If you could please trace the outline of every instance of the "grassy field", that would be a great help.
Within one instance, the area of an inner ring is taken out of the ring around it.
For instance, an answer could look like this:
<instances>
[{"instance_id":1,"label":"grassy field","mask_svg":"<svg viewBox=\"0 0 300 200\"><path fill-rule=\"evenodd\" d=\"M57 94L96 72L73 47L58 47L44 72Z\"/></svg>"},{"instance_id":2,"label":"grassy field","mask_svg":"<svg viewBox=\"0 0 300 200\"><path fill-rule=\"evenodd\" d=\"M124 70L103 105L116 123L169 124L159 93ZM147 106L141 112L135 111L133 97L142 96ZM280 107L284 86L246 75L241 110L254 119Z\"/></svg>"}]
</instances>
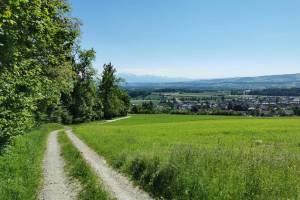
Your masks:
<instances>
[{"instance_id":1,"label":"grassy field","mask_svg":"<svg viewBox=\"0 0 300 200\"><path fill-rule=\"evenodd\" d=\"M46 124L48 125L43 125L39 128L32 131L28 133L23 136L19 136L14 139L13 144L3 155L0 155L0 200L29 200L38 198L38 192L40 187L42 175L42 162L44 153L46 146L46 140L47 136L50 131L62 128L62 126L55 124Z\"/></svg>"},{"instance_id":2,"label":"grassy field","mask_svg":"<svg viewBox=\"0 0 300 200\"><path fill-rule=\"evenodd\" d=\"M170 199L286 199L299 199L300 185L300 118L251 118L212 116L145 115L137 115L125 120L104 124L97 122L74 126L75 133L100 154L104 156L111 165L130 176L133 180L155 196Z\"/></svg>"},{"instance_id":3,"label":"grassy field","mask_svg":"<svg viewBox=\"0 0 300 200\"><path fill-rule=\"evenodd\" d=\"M99 180L95 174L82 157L79 151L73 146L71 142L64 133L60 133L59 138L59 142L61 146L62 150L62 155L66 161L66 170L71 177L77 179L81 183L82 189L79 195L79 199L84 200L107 200L112 199L108 193L104 190L102 185Z\"/></svg>"}]
</instances>

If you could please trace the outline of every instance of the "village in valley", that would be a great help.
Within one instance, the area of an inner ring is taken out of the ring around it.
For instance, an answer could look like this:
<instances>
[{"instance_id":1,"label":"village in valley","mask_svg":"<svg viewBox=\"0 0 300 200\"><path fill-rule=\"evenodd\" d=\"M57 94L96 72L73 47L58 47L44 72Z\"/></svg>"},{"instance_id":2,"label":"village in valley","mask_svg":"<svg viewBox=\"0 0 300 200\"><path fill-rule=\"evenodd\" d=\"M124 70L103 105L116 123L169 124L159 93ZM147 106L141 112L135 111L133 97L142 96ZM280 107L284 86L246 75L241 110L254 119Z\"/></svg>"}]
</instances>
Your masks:
<instances>
[{"instance_id":1,"label":"village in valley","mask_svg":"<svg viewBox=\"0 0 300 200\"><path fill-rule=\"evenodd\" d=\"M132 113L142 113L161 112L179 114L204 114L227 115L238 115L261 116L285 116L300 115L300 96L282 96L252 95L250 90L238 91L240 92L230 91L209 91L197 93L177 92L153 92L146 96L139 96L132 100Z\"/></svg>"}]
</instances>

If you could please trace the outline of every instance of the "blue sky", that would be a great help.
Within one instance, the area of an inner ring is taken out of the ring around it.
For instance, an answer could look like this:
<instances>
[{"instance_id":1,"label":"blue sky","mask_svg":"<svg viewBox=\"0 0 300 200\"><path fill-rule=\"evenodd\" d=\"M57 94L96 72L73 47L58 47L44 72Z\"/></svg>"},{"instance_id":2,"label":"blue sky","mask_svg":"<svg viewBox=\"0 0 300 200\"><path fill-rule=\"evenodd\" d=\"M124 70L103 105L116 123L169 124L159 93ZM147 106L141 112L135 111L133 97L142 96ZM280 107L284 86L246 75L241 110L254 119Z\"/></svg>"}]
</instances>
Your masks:
<instances>
[{"instance_id":1,"label":"blue sky","mask_svg":"<svg viewBox=\"0 0 300 200\"><path fill-rule=\"evenodd\" d=\"M73 8L72 16L80 18L83 24L81 41L84 48L94 48L98 54L94 65L100 70L104 63L111 62L116 66L118 71L139 74L149 74L176 77L203 78L249 76L294 73L300 72L300 0L294 0L83 0L69 0Z\"/></svg>"}]
</instances>

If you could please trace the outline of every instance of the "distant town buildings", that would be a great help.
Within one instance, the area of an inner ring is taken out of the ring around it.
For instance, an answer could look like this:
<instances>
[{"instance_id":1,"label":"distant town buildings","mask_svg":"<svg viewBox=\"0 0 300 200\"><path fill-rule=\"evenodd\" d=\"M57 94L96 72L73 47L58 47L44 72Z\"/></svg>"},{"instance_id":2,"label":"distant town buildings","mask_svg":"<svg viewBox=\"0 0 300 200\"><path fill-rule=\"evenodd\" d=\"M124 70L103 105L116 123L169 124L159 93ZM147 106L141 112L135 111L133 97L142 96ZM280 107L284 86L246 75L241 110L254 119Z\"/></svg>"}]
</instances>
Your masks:
<instances>
[{"instance_id":1,"label":"distant town buildings","mask_svg":"<svg viewBox=\"0 0 300 200\"><path fill-rule=\"evenodd\" d=\"M226 112L233 111L233 114L246 115L272 116L277 115L294 115L296 110L300 109L300 97L278 96L264 96L242 95L215 96L207 97L199 97L189 98L185 97L175 98L170 98L165 96L162 94L161 103L166 103L171 106L173 110L181 111L182 112L187 111L203 113L214 114L222 113L226 114Z\"/></svg>"}]
</instances>

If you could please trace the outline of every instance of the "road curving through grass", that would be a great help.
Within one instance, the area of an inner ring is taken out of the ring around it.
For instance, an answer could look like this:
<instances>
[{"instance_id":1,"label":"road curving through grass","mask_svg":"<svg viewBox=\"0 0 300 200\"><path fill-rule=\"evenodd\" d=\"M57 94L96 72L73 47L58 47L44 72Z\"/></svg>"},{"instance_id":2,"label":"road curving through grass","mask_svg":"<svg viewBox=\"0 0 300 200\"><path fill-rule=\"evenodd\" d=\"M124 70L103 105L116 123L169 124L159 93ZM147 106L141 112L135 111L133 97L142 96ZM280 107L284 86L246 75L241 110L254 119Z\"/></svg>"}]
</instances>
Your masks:
<instances>
[{"instance_id":1,"label":"road curving through grass","mask_svg":"<svg viewBox=\"0 0 300 200\"><path fill-rule=\"evenodd\" d=\"M45 124L21 136L14 138L12 144L0 157L0 200L34 200L38 198L39 191L42 181L42 163L44 154L46 147L47 136L51 131L62 128L62 126L58 124Z\"/></svg>"},{"instance_id":2,"label":"road curving through grass","mask_svg":"<svg viewBox=\"0 0 300 200\"><path fill-rule=\"evenodd\" d=\"M125 177L120 174L109 166L107 164L105 160L97 154L79 139L74 135L71 129L67 130L67 134L70 139L74 145L82 154L84 158L94 170L99 177L103 182L104 186L111 192L112 196L119 200L151 200L152 198L146 193L135 186Z\"/></svg>"},{"instance_id":3,"label":"road curving through grass","mask_svg":"<svg viewBox=\"0 0 300 200\"><path fill-rule=\"evenodd\" d=\"M48 137L47 148L44 159L43 168L43 186L40 195L40 200L55 200L60 199L69 200L73 200L77 199L79 192L80 187L73 178L73 180L69 180L64 170L65 165L65 161L61 155L61 148L58 142L57 136L60 131L57 130L50 133Z\"/></svg>"},{"instance_id":4,"label":"road curving through grass","mask_svg":"<svg viewBox=\"0 0 300 200\"><path fill-rule=\"evenodd\" d=\"M62 155L66 162L65 169L67 173L71 178L79 181L82 187L79 193L78 199L83 200L114 200L111 196L105 189L102 183L101 178L100 180L92 169L86 162L82 156L81 152L76 149L65 133L59 134L59 142L61 146L62 151Z\"/></svg>"}]
</instances>

